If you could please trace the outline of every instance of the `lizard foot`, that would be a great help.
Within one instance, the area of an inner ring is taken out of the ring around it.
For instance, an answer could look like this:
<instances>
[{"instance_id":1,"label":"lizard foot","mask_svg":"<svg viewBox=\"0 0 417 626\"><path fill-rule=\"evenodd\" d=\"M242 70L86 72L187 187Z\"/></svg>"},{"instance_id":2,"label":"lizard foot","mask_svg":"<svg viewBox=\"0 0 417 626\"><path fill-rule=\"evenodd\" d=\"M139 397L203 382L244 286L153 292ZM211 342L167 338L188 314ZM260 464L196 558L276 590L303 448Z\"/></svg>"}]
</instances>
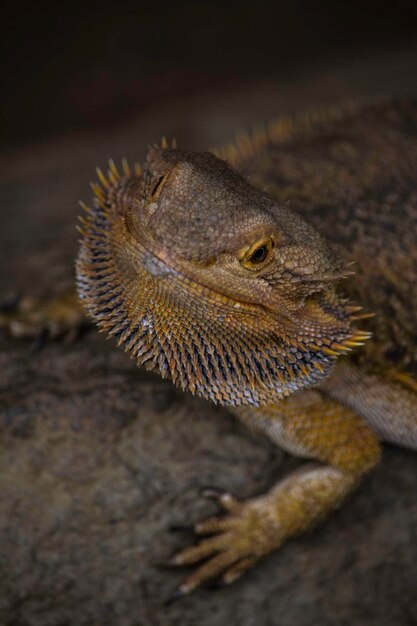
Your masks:
<instances>
[{"instance_id":1,"label":"lizard foot","mask_svg":"<svg viewBox=\"0 0 417 626\"><path fill-rule=\"evenodd\" d=\"M243 502L226 492L210 489L203 493L206 497L215 498L227 515L211 517L195 525L194 532L201 536L209 535L196 545L183 549L170 560L169 565L180 566L199 564L196 570L182 583L176 596L186 595L204 583L212 579L217 579L223 584L231 584L263 557L279 547L288 539L314 526L331 512L336 509L357 484L359 476L331 466L304 466L282 480L266 494ZM375 454L380 454L376 448Z\"/></svg>"},{"instance_id":2,"label":"lizard foot","mask_svg":"<svg viewBox=\"0 0 417 626\"><path fill-rule=\"evenodd\" d=\"M34 339L39 346L44 338L56 338L62 336L66 336L70 339L75 337L80 329L85 325L85 317L75 291L71 289L49 299L39 299L28 296L17 298L12 302L5 303L0 308L0 328L8 335L15 338Z\"/></svg>"},{"instance_id":3,"label":"lizard foot","mask_svg":"<svg viewBox=\"0 0 417 626\"><path fill-rule=\"evenodd\" d=\"M268 504L265 498L261 497L242 502L227 492L217 489L209 488L202 491L203 497L215 499L226 514L225 516L212 516L192 527L196 535L201 536L209 535L196 545L185 548L172 557L167 564L174 566L189 566L202 562L192 574L184 580L175 596L176 598L190 593L204 583L217 578L223 584L228 585L240 578L246 571L253 567L260 558L280 545L279 529L274 528L271 534L271 519L268 513Z\"/></svg>"}]
</instances>

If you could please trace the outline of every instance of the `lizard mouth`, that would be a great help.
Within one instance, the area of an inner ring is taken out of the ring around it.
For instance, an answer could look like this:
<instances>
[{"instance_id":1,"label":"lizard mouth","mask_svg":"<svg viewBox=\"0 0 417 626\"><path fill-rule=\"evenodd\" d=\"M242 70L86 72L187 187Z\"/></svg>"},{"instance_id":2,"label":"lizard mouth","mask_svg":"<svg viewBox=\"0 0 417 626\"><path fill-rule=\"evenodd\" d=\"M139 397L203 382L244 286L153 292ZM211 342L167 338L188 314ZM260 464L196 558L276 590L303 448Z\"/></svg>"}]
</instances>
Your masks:
<instances>
[{"instance_id":1,"label":"lizard mouth","mask_svg":"<svg viewBox=\"0 0 417 626\"><path fill-rule=\"evenodd\" d=\"M138 242L136 233L132 232L127 221L126 227L134 243L141 251L143 265L154 280L168 280L167 290L175 291L175 286L181 284L188 294L186 302L196 299L204 300L213 306L220 306L224 310L228 309L238 315L252 314L271 319L286 325L286 333L300 336L304 327L307 335L319 335L318 340L328 355L335 356L346 353L369 337L368 333L352 330L352 323L357 318L360 307L351 305L347 299L339 295L331 286L314 292L295 304L281 301L279 309L274 305L230 293L227 289L221 289L209 282L204 282L199 274L173 261L165 250L157 248L150 243ZM339 280L352 273L348 270L347 272L340 272L329 277L329 282Z\"/></svg>"},{"instance_id":2,"label":"lizard mouth","mask_svg":"<svg viewBox=\"0 0 417 626\"><path fill-rule=\"evenodd\" d=\"M308 286L308 294L297 302L293 301L290 307L287 299L286 306L281 306L278 313L276 303L264 300L260 302L258 298L242 294L236 295L236 288L230 289L219 287L220 281L205 281L201 271L194 271L189 264L183 265L178 260L174 260L164 248L157 246L151 238L147 238L143 229L138 230L137 224L132 221L130 213L124 217L126 232L126 236L131 238L132 247L136 247L141 257L144 267L155 280L167 278L179 281L188 286L188 289L198 297L207 299L215 303L220 302L235 309L244 308L250 310L266 312L273 316L286 317L289 321L294 320L307 305L314 301L318 304L324 293L329 292L333 293L333 300L326 300L327 318L333 313L333 321L348 322L352 310L358 311L357 307L350 307L345 299L337 297L332 287L334 283L353 274L351 263L335 272L321 275L319 280L303 276L304 287Z\"/></svg>"}]
</instances>

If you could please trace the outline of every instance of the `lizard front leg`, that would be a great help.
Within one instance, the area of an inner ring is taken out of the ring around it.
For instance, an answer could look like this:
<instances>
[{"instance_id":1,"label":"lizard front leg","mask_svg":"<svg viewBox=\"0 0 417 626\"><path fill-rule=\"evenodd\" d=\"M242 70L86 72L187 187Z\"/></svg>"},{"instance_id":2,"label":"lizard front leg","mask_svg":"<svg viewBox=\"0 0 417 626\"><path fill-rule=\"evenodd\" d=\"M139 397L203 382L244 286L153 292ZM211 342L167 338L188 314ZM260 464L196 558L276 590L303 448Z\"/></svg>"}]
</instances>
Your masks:
<instances>
[{"instance_id":1,"label":"lizard front leg","mask_svg":"<svg viewBox=\"0 0 417 626\"><path fill-rule=\"evenodd\" d=\"M83 310L75 288L73 288L49 298L42 299L26 296L0 308L0 328L13 338L36 339L42 336L50 338L57 338L65 335L71 337L77 334L80 329L89 323Z\"/></svg>"},{"instance_id":2,"label":"lizard front leg","mask_svg":"<svg viewBox=\"0 0 417 626\"><path fill-rule=\"evenodd\" d=\"M378 441L368 426L350 410L322 396L318 391L309 389L275 405L255 409L247 407L234 410L238 417L251 426L263 432L280 446L297 455L318 460L322 464L311 464L294 473L279 483L265 495L241 502L229 494L212 492L208 494L216 497L228 515L221 517L212 517L196 525L194 529L198 535L210 535L197 545L186 548L173 557L171 563L175 565L190 565L204 561L181 585L179 593L186 594L208 580L219 576L225 584L233 582L265 555L278 548L290 538L312 527L338 507L345 498L357 485L363 476L377 463L380 453Z\"/></svg>"}]
</instances>

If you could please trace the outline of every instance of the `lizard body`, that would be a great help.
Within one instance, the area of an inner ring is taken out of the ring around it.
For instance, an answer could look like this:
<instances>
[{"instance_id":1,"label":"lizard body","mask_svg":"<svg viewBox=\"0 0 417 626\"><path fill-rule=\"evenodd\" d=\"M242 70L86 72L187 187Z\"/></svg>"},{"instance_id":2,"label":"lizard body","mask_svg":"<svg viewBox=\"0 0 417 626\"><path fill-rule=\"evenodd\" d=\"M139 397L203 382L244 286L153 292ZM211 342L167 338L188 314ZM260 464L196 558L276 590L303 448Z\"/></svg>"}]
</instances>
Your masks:
<instances>
[{"instance_id":1,"label":"lizard body","mask_svg":"<svg viewBox=\"0 0 417 626\"><path fill-rule=\"evenodd\" d=\"M217 155L189 153L164 145L152 148L143 167L132 171L126 163L121 174L112 164L107 178L100 173L94 205L83 217L81 246L77 264L77 285L83 305L99 327L117 338L139 363L158 372L182 388L230 408L237 417L293 454L316 461L279 483L265 495L243 502L226 493L210 491L227 513L194 526L202 541L172 557L173 565L200 564L181 586L180 594L187 593L214 576L230 584L265 555L291 537L315 525L342 502L380 458L380 441L391 441L417 450L417 291L417 103L412 101L355 107L306 119L282 121L219 151ZM357 261L356 275L350 279L352 261Z\"/></svg>"}]
</instances>

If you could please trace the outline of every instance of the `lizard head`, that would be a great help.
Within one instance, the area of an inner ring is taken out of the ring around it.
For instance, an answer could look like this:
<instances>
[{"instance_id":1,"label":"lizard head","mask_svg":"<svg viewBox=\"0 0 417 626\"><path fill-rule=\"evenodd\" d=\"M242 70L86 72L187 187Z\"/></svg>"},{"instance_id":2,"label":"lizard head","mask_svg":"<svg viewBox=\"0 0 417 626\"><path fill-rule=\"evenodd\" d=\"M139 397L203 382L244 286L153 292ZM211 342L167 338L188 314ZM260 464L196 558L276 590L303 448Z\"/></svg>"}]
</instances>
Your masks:
<instances>
[{"instance_id":1,"label":"lizard head","mask_svg":"<svg viewBox=\"0 0 417 626\"><path fill-rule=\"evenodd\" d=\"M155 369L181 387L223 404L267 403L301 388L315 384L328 374L336 358L367 337L352 329L351 318L353 309L335 289L335 283L350 273L333 254L320 234L299 216L251 185L223 161L208 153L189 153L172 149L151 148L143 170L132 176L127 166L122 176L111 166L108 180L101 175L103 188L96 187L95 207L89 210L81 228L82 236L77 272L79 294L88 311L101 328L116 336L140 364Z\"/></svg>"}]
</instances>

